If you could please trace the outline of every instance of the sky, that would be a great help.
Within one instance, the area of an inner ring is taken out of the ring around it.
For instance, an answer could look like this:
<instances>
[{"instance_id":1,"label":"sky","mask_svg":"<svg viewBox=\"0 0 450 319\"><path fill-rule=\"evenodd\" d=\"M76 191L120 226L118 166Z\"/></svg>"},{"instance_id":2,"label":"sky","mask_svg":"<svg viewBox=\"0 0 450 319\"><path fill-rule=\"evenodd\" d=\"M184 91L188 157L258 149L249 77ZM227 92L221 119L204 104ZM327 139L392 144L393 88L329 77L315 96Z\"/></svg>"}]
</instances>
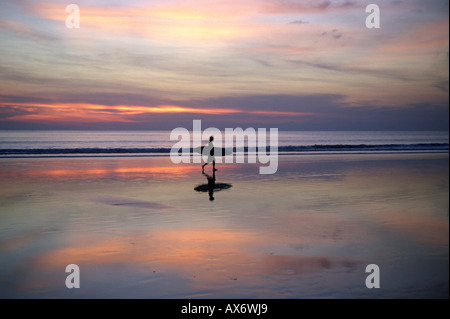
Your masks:
<instances>
[{"instance_id":1,"label":"sky","mask_svg":"<svg viewBox=\"0 0 450 319\"><path fill-rule=\"evenodd\" d=\"M0 129L91 129L114 130L171 130L177 127L192 128L193 119L201 119L203 127L232 127L277 128L281 130L449 130L449 2L437 0L374 0L366 1L336 0L192 0L62 1L0 0ZM368 4L377 4L380 10L380 28L366 28L366 19L371 13L365 12ZM79 7L79 28L67 28L66 19L74 13L65 8L72 3Z\"/></svg>"}]
</instances>

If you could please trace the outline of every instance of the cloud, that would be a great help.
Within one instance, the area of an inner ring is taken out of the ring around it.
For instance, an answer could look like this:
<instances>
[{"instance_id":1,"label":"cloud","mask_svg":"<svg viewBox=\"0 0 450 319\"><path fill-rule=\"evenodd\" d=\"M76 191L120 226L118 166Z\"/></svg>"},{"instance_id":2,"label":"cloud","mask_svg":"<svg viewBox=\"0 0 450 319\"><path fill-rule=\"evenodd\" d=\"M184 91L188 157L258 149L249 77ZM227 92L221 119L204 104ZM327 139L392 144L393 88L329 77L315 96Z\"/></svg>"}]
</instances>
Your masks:
<instances>
[{"instance_id":1,"label":"cloud","mask_svg":"<svg viewBox=\"0 0 450 319\"><path fill-rule=\"evenodd\" d=\"M397 70L386 69L378 68L369 68L361 66L348 65L342 64L336 64L316 62L312 62L301 60L289 60L290 63L297 65L309 66L309 67L351 74L356 74L367 75L382 78L390 78L403 81L415 81L417 80L406 74L403 74Z\"/></svg>"},{"instance_id":2,"label":"cloud","mask_svg":"<svg viewBox=\"0 0 450 319\"><path fill-rule=\"evenodd\" d=\"M298 20L294 20L294 21L287 23L290 24L309 24L309 23L308 21Z\"/></svg>"},{"instance_id":3,"label":"cloud","mask_svg":"<svg viewBox=\"0 0 450 319\"><path fill-rule=\"evenodd\" d=\"M422 2L415 0L395 4L387 0L380 0L383 21L381 30L368 30L364 25L365 12L363 3L354 1L272 0L231 1L225 0L190 0L109 2L104 0L78 1L81 11L81 29L69 31L64 24L66 14L64 1L22 1L4 1L0 18L0 35L9 45L3 46L0 68L0 101L5 103L4 117L29 120L35 123L55 120L56 113L35 109L36 113L29 114L31 105L97 105L97 109L82 108L77 111L89 112L88 123L105 120L105 125L117 122L120 128L132 123L160 127L189 122L196 114L194 109L228 109L241 110L235 120L241 123L273 123L286 127L337 127L339 123L330 123L330 116L352 115L343 112L342 107L367 105L367 110L357 114L366 115L371 107L425 105L441 105L448 95L448 15L439 1ZM161 114L154 111L131 113L131 107L155 108L168 105L177 106L193 112ZM212 121L224 125L233 122L233 114L210 114L199 112ZM74 125L80 125L81 114L73 113ZM68 119L67 110L60 109L60 118ZM360 127L341 118L343 126ZM291 112L321 114L304 116ZM130 107L126 114L120 106Z\"/></svg>"},{"instance_id":4,"label":"cloud","mask_svg":"<svg viewBox=\"0 0 450 319\"><path fill-rule=\"evenodd\" d=\"M2 105L0 108L0 120L10 119L13 118L17 117L26 116L33 114L34 112L28 108L19 107L12 105Z\"/></svg>"},{"instance_id":5,"label":"cloud","mask_svg":"<svg viewBox=\"0 0 450 319\"><path fill-rule=\"evenodd\" d=\"M339 39L341 38L343 34L338 31L337 29L333 29L332 32L332 37L335 39Z\"/></svg>"},{"instance_id":6,"label":"cloud","mask_svg":"<svg viewBox=\"0 0 450 319\"><path fill-rule=\"evenodd\" d=\"M321 12L328 8L331 4L331 1L291 1L287 0L285 1L268 1L266 7L267 12L276 13L302 13Z\"/></svg>"},{"instance_id":7,"label":"cloud","mask_svg":"<svg viewBox=\"0 0 450 319\"><path fill-rule=\"evenodd\" d=\"M441 80L443 81L438 81L433 84L433 87L437 88L443 92L448 93L449 91L449 81L447 80Z\"/></svg>"},{"instance_id":8,"label":"cloud","mask_svg":"<svg viewBox=\"0 0 450 319\"><path fill-rule=\"evenodd\" d=\"M336 29L334 29L330 32L331 31L323 31L320 35L320 37L327 37L327 36L331 37L335 39L340 39L343 35L344 34L340 32Z\"/></svg>"},{"instance_id":9,"label":"cloud","mask_svg":"<svg viewBox=\"0 0 450 319\"><path fill-rule=\"evenodd\" d=\"M0 94L0 104L4 105L11 104L11 105L25 103L52 103L53 101L54 100L48 98L42 97L32 96L28 95L24 96L10 95L4 95Z\"/></svg>"},{"instance_id":10,"label":"cloud","mask_svg":"<svg viewBox=\"0 0 450 319\"><path fill-rule=\"evenodd\" d=\"M19 37L36 42L52 42L60 40L60 37L54 35L48 32L47 33L45 28L35 27L28 26L28 25L19 21L7 19L0 19L0 29L6 30Z\"/></svg>"},{"instance_id":11,"label":"cloud","mask_svg":"<svg viewBox=\"0 0 450 319\"><path fill-rule=\"evenodd\" d=\"M199 100L181 101L174 105L145 106L123 105L110 106L75 103L71 104L41 104L25 103L13 105L4 103L0 107L3 113L0 117L0 129L51 128L90 129L148 129L171 130L177 127L191 127L193 119L201 119L205 126L223 129L229 127L276 127L283 130L448 130L449 109L448 105L418 104L407 107L374 107L367 105L351 106L346 102L347 96L328 94L310 95L255 95L215 98Z\"/></svg>"},{"instance_id":12,"label":"cloud","mask_svg":"<svg viewBox=\"0 0 450 319\"><path fill-rule=\"evenodd\" d=\"M274 14L294 14L292 13L312 14L323 13L329 11L336 11L349 10L357 8L361 8L361 4L358 4L352 1L331 1L323 0L325 1L303 0L269 0L271 1L266 1L266 5L264 7L265 11Z\"/></svg>"}]
</instances>

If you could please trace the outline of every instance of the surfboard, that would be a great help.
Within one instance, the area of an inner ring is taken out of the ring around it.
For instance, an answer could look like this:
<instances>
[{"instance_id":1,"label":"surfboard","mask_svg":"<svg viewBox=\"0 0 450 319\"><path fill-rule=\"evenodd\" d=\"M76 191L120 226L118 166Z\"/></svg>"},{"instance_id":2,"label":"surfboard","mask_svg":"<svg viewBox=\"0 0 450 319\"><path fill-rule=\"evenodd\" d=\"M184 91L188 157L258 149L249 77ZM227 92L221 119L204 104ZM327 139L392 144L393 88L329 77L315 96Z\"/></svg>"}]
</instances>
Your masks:
<instances>
[{"instance_id":1,"label":"surfboard","mask_svg":"<svg viewBox=\"0 0 450 319\"><path fill-rule=\"evenodd\" d=\"M231 149L227 149L218 147L214 147L210 152L210 156L223 156L230 155L233 153ZM206 147L204 146L201 146L194 148L194 152L201 154L202 154L203 150ZM207 155L206 153L205 155Z\"/></svg>"}]
</instances>

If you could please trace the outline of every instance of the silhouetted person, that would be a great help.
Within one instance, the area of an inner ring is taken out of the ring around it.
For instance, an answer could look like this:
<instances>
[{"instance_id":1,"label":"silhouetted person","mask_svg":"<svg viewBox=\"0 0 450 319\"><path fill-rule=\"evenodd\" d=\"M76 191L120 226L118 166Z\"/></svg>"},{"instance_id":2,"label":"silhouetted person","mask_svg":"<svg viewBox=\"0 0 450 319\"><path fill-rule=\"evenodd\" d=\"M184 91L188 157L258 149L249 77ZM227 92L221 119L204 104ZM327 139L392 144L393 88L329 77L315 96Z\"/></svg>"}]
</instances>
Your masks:
<instances>
[{"instance_id":1,"label":"silhouetted person","mask_svg":"<svg viewBox=\"0 0 450 319\"><path fill-rule=\"evenodd\" d=\"M215 137L211 136L210 135L209 142L204 148L202 152L203 155L208 155L208 158L206 163L202 165L202 171L203 171L205 166L212 162L213 164L213 171L216 171L215 165L214 146L213 142L214 138Z\"/></svg>"}]
</instances>

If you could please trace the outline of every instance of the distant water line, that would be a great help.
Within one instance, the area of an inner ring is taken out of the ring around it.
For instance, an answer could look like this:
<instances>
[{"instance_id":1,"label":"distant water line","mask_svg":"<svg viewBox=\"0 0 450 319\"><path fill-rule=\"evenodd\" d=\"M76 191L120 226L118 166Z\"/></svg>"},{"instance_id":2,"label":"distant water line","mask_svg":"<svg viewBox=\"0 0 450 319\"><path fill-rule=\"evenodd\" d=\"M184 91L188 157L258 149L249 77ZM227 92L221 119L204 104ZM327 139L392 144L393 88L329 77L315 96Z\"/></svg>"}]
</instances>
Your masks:
<instances>
[{"instance_id":1,"label":"distant water line","mask_svg":"<svg viewBox=\"0 0 450 319\"><path fill-rule=\"evenodd\" d=\"M168 155L176 141L171 141L169 131L46 131L0 131L0 157L73 156L147 156ZM303 153L308 154L322 153L365 152L449 152L449 132L325 132L279 132L278 153L291 154ZM233 145L233 151L248 154L248 147L237 148L238 140L246 142L246 136L237 136L236 142L224 140L223 146ZM184 146L193 154L193 145L188 140ZM220 146L219 141L215 146ZM270 148L268 144L266 151Z\"/></svg>"}]
</instances>

